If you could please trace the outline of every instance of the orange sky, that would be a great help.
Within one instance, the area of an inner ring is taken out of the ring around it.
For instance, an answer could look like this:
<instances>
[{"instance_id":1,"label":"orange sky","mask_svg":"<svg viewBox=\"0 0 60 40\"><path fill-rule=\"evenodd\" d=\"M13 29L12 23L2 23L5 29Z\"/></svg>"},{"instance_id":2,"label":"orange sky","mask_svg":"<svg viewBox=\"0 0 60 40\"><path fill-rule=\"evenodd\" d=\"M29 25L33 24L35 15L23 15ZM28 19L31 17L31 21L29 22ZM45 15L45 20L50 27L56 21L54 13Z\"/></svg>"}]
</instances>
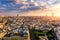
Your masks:
<instances>
[{"instance_id":1,"label":"orange sky","mask_svg":"<svg viewBox=\"0 0 60 40\"><path fill-rule=\"evenodd\" d=\"M47 16L52 16L52 13L54 13L54 16L60 17L60 3L58 4L56 4L49 7L47 6L46 5L47 9L43 10L42 9L38 10L34 10L27 12L21 13L13 12L9 12L5 13L4 11L4 13L0 13L0 15L4 15L2 14L9 15L20 14L22 16L44 16L49 15ZM19 2L20 1L22 0L16 0L17 2L18 4ZM44 2L44 4L45 4L45 3Z\"/></svg>"},{"instance_id":2,"label":"orange sky","mask_svg":"<svg viewBox=\"0 0 60 40\"><path fill-rule=\"evenodd\" d=\"M49 15L47 16L52 16L52 13L54 13L54 16L60 17L60 4L55 4L57 5L53 5L45 10L40 10L42 9L33 11L26 12L23 14L19 14L22 16L44 16Z\"/></svg>"}]
</instances>

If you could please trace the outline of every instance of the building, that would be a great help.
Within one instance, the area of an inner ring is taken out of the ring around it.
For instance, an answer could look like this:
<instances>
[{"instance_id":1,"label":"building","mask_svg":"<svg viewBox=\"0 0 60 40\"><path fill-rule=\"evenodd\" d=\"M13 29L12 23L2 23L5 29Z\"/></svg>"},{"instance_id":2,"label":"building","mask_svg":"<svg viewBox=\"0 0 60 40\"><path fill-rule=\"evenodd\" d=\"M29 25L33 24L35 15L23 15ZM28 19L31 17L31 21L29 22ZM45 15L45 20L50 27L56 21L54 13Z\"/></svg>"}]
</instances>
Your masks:
<instances>
[{"instance_id":1,"label":"building","mask_svg":"<svg viewBox=\"0 0 60 40\"><path fill-rule=\"evenodd\" d=\"M54 31L56 39L56 40L60 40L60 27L56 27L55 29L54 27Z\"/></svg>"},{"instance_id":2,"label":"building","mask_svg":"<svg viewBox=\"0 0 60 40\"><path fill-rule=\"evenodd\" d=\"M46 35L44 36L39 36L39 40L48 40L48 39Z\"/></svg>"}]
</instances>

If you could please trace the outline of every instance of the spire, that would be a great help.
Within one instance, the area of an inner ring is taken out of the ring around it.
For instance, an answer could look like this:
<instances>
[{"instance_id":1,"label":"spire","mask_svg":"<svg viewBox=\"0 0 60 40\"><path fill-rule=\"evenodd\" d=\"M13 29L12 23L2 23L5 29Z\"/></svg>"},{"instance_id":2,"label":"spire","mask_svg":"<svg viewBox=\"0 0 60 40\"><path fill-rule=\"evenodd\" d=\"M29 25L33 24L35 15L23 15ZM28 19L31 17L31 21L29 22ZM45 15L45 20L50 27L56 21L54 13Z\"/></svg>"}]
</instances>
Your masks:
<instances>
[{"instance_id":1,"label":"spire","mask_svg":"<svg viewBox=\"0 0 60 40\"><path fill-rule=\"evenodd\" d=\"M52 17L54 17L54 13L52 13Z\"/></svg>"},{"instance_id":2,"label":"spire","mask_svg":"<svg viewBox=\"0 0 60 40\"><path fill-rule=\"evenodd\" d=\"M19 16L19 14L16 15Z\"/></svg>"}]
</instances>

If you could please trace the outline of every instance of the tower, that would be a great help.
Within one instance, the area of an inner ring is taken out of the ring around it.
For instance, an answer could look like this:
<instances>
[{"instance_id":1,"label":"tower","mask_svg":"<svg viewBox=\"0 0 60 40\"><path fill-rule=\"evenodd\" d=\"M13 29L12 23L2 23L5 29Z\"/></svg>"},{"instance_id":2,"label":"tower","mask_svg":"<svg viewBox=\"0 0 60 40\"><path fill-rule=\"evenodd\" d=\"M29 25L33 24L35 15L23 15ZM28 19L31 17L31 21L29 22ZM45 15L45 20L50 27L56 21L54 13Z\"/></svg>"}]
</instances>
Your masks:
<instances>
[{"instance_id":1,"label":"tower","mask_svg":"<svg viewBox=\"0 0 60 40\"><path fill-rule=\"evenodd\" d=\"M54 17L54 13L52 13L52 17Z\"/></svg>"},{"instance_id":2,"label":"tower","mask_svg":"<svg viewBox=\"0 0 60 40\"><path fill-rule=\"evenodd\" d=\"M17 18L18 17L21 15L17 14Z\"/></svg>"}]
</instances>

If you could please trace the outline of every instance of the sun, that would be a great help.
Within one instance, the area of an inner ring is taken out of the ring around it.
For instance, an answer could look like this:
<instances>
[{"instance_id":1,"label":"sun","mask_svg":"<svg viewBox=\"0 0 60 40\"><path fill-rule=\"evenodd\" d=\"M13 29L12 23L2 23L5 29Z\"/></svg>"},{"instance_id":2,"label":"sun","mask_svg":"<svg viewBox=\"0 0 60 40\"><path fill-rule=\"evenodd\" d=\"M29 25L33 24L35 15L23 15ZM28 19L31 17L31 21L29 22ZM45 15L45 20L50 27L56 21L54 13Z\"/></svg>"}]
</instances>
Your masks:
<instances>
[{"instance_id":1,"label":"sun","mask_svg":"<svg viewBox=\"0 0 60 40\"><path fill-rule=\"evenodd\" d=\"M55 13L54 16L56 17L60 17L60 13Z\"/></svg>"}]
</instances>

